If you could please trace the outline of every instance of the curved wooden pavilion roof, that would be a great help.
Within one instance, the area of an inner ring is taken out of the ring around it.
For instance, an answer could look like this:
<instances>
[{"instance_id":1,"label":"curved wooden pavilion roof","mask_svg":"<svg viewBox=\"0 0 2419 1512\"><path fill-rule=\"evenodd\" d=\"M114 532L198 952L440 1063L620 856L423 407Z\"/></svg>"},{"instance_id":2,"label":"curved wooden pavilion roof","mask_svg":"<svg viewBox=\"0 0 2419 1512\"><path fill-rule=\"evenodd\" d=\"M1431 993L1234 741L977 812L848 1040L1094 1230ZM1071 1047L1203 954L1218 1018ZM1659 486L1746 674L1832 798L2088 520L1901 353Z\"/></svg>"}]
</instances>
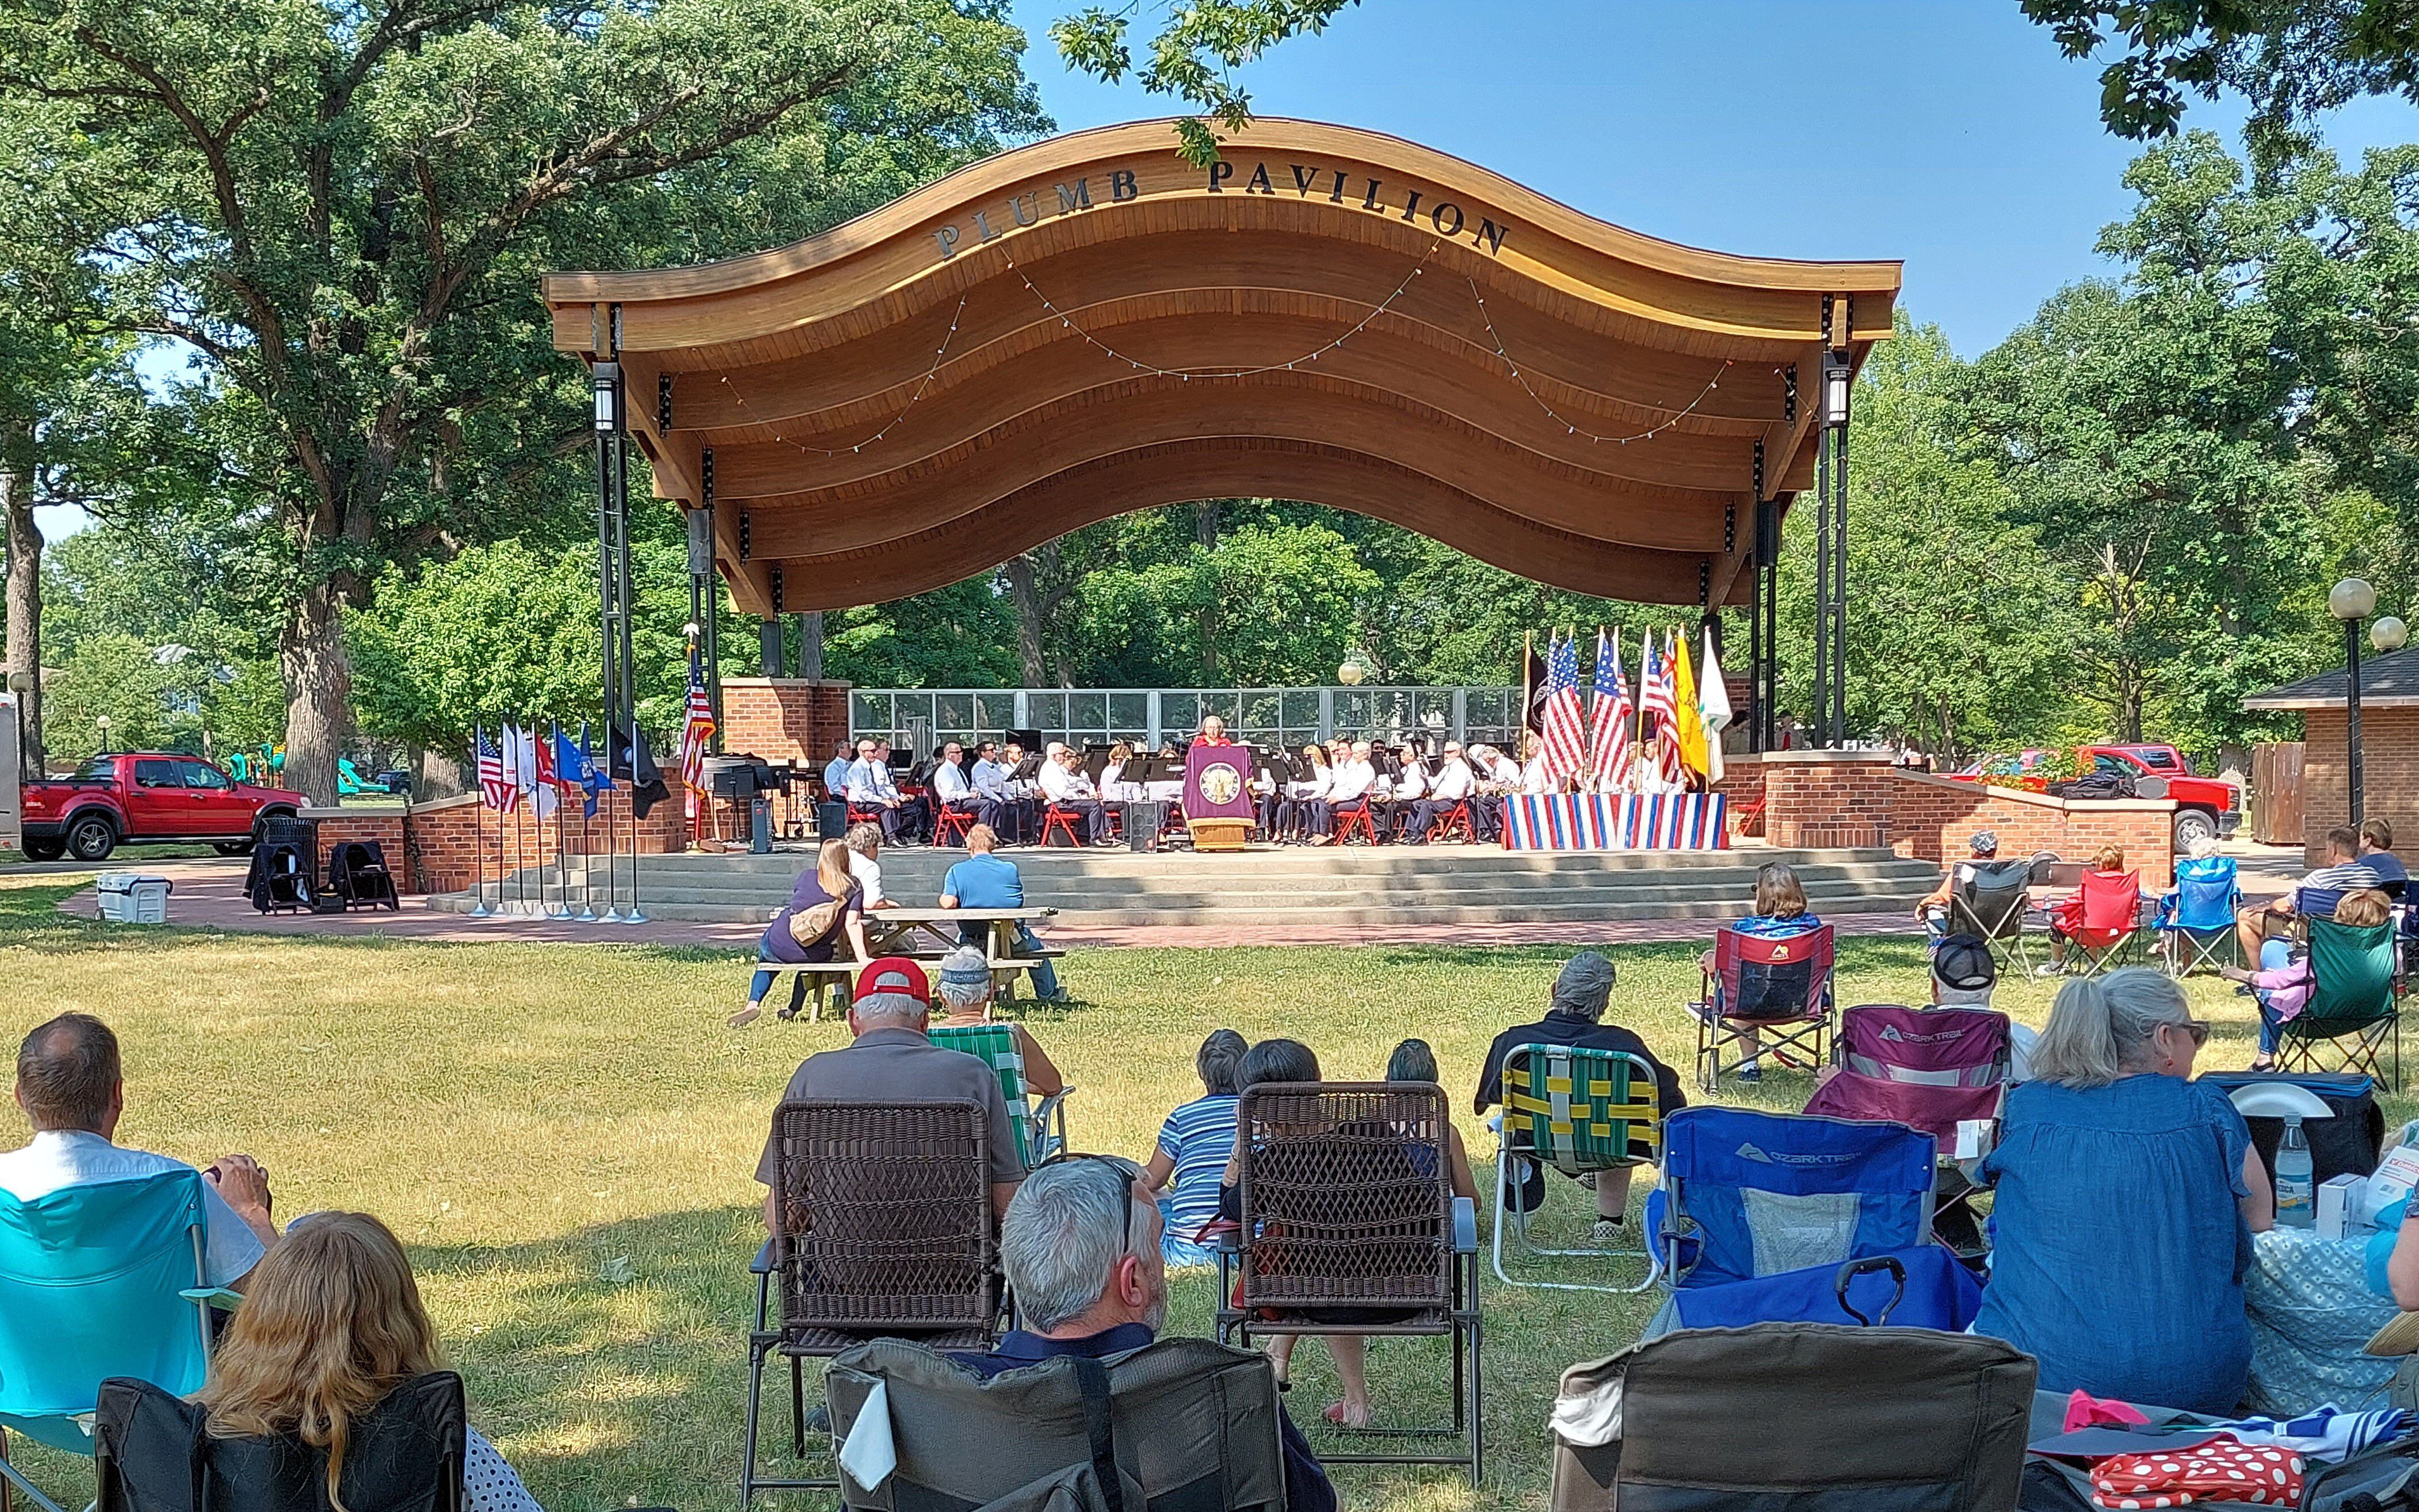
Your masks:
<instances>
[{"instance_id":1,"label":"curved wooden pavilion roof","mask_svg":"<svg viewBox=\"0 0 2419 1512\"><path fill-rule=\"evenodd\" d=\"M1487 171L1393 137L1334 125L1265 118L1233 138L1206 172L1177 158L1167 122L1139 122L1061 136L992 157L807 241L723 263L655 271L553 273L543 281L558 348L598 362L612 352L616 320L633 431L653 463L656 493L693 507L714 497L717 563L741 607L760 614L883 602L956 581L1083 524L1151 505L1225 496L1302 498L1397 522L1518 574L1579 592L1659 603L1745 602L1758 492L1783 499L1813 476L1813 401L1827 316L1855 362L1889 331L1901 264L1801 262L1727 255L1665 243L1583 215Z\"/></svg>"}]
</instances>

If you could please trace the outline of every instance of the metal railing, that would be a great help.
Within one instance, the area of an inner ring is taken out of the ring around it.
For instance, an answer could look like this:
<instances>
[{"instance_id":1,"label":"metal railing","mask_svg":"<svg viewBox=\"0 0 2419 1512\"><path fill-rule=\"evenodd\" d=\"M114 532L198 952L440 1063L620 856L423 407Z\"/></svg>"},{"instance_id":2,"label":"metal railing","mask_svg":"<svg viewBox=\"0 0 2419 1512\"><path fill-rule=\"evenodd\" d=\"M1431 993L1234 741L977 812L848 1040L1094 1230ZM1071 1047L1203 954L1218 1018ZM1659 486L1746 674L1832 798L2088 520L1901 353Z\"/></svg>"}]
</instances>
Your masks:
<instances>
[{"instance_id":1,"label":"metal railing","mask_svg":"<svg viewBox=\"0 0 2419 1512\"><path fill-rule=\"evenodd\" d=\"M1079 745L1125 741L1148 748L1190 737L1210 714L1224 718L1234 739L1292 748L1339 735L1394 741L1414 736L1504 744L1516 736L1521 725L1518 687L1328 687L1163 689L1120 688L855 689L850 699L851 738L871 735L922 752L942 741L996 739L1009 730L1040 730L1043 739Z\"/></svg>"}]
</instances>

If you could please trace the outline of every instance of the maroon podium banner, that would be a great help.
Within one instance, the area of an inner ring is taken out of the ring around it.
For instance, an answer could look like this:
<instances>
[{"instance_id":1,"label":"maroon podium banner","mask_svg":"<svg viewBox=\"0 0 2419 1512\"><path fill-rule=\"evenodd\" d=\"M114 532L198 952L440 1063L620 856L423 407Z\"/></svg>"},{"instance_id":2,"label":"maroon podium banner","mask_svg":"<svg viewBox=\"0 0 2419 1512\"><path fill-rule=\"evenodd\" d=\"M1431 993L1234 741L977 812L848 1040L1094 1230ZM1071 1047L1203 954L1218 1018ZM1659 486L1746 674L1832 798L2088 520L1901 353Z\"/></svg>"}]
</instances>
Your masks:
<instances>
[{"instance_id":1,"label":"maroon podium banner","mask_svg":"<svg viewBox=\"0 0 2419 1512\"><path fill-rule=\"evenodd\" d=\"M1251 747L1232 745L1194 745L1188 752L1181 797L1183 811L1188 820L1217 819L1256 820L1256 814L1248 785L1252 757Z\"/></svg>"}]
</instances>

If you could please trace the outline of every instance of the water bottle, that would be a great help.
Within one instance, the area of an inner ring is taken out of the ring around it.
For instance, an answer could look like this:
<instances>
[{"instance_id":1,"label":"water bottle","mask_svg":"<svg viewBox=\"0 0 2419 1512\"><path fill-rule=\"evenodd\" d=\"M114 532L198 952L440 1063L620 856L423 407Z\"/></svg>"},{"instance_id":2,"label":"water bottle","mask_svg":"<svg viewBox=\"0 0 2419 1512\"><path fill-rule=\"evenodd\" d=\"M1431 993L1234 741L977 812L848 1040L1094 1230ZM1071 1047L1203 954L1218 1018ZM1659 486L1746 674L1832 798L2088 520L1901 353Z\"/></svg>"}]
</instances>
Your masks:
<instances>
[{"instance_id":1,"label":"water bottle","mask_svg":"<svg viewBox=\"0 0 2419 1512\"><path fill-rule=\"evenodd\" d=\"M2288 1118L2284 1121L2275 1159L2275 1220L2278 1225L2303 1227L2313 1227L2315 1219L2315 1189L2313 1162L2301 1120Z\"/></svg>"}]
</instances>

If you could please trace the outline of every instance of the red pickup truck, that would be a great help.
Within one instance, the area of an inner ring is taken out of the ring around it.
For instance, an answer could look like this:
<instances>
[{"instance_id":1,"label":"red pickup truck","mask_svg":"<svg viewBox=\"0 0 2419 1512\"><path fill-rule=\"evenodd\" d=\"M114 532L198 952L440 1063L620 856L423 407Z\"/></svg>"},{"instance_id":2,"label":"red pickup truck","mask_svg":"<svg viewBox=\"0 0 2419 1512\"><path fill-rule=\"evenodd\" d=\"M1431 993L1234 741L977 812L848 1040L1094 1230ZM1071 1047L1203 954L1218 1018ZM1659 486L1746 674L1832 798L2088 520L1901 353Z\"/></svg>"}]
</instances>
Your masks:
<instances>
[{"instance_id":1,"label":"red pickup truck","mask_svg":"<svg viewBox=\"0 0 2419 1512\"><path fill-rule=\"evenodd\" d=\"M2166 795L2179 803L2173 823L2173 844L2180 853L2201 836L2232 837L2242 819L2240 792L2231 782L2194 776L2180 752L2172 745L2091 745L2076 748L2077 758L2091 764L2087 770L2111 771L2134 779L2144 795ZM1954 776L1962 779L1980 780L1986 777L2015 779L2013 784L2041 792L2048 781L2037 769L2052 753L2036 748L2012 754L1983 758Z\"/></svg>"},{"instance_id":2,"label":"red pickup truck","mask_svg":"<svg viewBox=\"0 0 2419 1512\"><path fill-rule=\"evenodd\" d=\"M261 818L272 814L294 815L300 800L293 792L236 783L217 766L196 758L174 753L136 752L95 755L69 778L25 783L22 795L24 853L34 860L54 860L66 856L85 863L104 861L120 843L211 842L222 855L241 855L255 841Z\"/></svg>"}]
</instances>

